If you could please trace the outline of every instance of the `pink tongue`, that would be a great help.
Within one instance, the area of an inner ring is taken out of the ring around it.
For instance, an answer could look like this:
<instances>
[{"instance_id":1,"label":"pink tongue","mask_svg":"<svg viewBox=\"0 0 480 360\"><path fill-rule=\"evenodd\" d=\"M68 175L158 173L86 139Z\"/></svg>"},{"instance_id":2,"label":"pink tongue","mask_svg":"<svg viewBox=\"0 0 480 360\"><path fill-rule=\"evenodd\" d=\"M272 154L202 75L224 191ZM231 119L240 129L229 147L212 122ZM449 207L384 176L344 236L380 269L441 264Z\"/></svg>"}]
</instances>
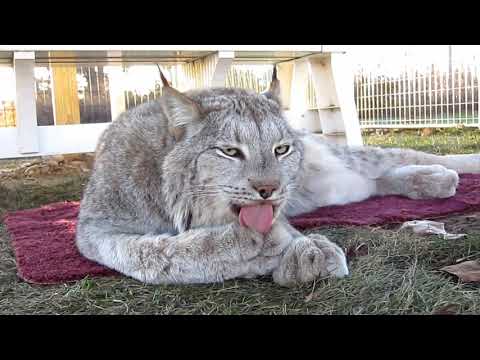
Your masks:
<instances>
[{"instance_id":1,"label":"pink tongue","mask_svg":"<svg viewBox=\"0 0 480 360\"><path fill-rule=\"evenodd\" d=\"M250 206L241 208L239 216L240 224L247 227L254 229L259 232L263 234L268 233L272 226L273 220L273 209L271 205L265 204L267 205Z\"/></svg>"}]
</instances>

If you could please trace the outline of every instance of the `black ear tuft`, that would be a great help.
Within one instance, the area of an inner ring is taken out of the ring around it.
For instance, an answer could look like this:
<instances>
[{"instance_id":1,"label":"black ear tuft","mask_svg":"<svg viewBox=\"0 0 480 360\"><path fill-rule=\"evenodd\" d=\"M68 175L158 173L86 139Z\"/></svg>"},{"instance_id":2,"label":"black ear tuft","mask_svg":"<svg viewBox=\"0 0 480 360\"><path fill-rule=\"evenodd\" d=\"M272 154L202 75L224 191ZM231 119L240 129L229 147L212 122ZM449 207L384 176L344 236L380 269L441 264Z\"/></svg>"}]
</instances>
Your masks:
<instances>
[{"instance_id":1,"label":"black ear tuft","mask_svg":"<svg viewBox=\"0 0 480 360\"><path fill-rule=\"evenodd\" d=\"M281 99L280 82L277 77L277 72L276 65L274 65L272 76L272 78L269 89L265 92L262 94L264 95L270 99L274 100L276 102L280 105L281 105Z\"/></svg>"},{"instance_id":2,"label":"black ear tuft","mask_svg":"<svg viewBox=\"0 0 480 360\"><path fill-rule=\"evenodd\" d=\"M160 66L157 63L157 65L160 75L161 80L164 87L170 87L170 85L168 81L165 77L161 70Z\"/></svg>"}]
</instances>

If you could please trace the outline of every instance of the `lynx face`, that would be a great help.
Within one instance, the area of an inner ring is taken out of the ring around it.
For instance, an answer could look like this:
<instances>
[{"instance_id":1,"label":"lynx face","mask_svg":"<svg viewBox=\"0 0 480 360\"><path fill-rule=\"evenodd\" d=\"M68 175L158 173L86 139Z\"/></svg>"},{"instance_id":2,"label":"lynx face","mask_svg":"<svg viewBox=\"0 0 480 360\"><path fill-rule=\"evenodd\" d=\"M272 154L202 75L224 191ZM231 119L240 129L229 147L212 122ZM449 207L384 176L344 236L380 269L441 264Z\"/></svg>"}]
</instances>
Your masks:
<instances>
[{"instance_id":1,"label":"lynx face","mask_svg":"<svg viewBox=\"0 0 480 360\"><path fill-rule=\"evenodd\" d=\"M190 121L183 127L184 135L171 154L172 158L183 159L182 163L190 163L190 175L184 189L184 196L189 198L189 202L215 208L208 214L201 213L193 214L192 224L212 223L212 217L218 222L232 221L237 217L242 225L251 227L261 232L267 232L286 201L299 171L303 157L303 148L294 131L289 126L281 113L279 104L265 95L260 95L241 90L215 89L203 92L193 93L190 98L198 109L199 116L194 122ZM184 113L193 113L183 109Z\"/></svg>"}]
</instances>

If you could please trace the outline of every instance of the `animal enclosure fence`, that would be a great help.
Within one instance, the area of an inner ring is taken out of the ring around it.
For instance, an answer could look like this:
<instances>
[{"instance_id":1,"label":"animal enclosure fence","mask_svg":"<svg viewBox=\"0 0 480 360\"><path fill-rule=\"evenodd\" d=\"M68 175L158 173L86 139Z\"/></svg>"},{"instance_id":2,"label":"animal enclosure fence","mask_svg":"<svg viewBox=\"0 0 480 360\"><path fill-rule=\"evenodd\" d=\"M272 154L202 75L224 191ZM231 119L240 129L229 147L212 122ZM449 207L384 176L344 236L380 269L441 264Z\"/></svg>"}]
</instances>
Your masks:
<instances>
[{"instance_id":1,"label":"animal enclosure fence","mask_svg":"<svg viewBox=\"0 0 480 360\"><path fill-rule=\"evenodd\" d=\"M136 46L129 49L109 49L107 45L102 48L51 46L31 47L13 46L0 46L0 57L7 60L0 64L0 149L0 158L10 158L94 151L98 139L113 120L125 110L157 98L162 91L157 62L173 86L180 91L204 87L228 85L228 70L237 65L264 65L272 71L272 64L288 62L322 53L329 57L336 49L323 49L323 45L315 45L301 49L283 49L272 45L268 49L248 48L239 49L229 46L219 48L207 46L188 48L165 46L142 47ZM246 75L247 82L231 85L250 88L260 91L264 90L270 81L271 75L267 79L258 72Z\"/></svg>"},{"instance_id":2,"label":"animal enclosure fence","mask_svg":"<svg viewBox=\"0 0 480 360\"><path fill-rule=\"evenodd\" d=\"M451 127L455 126L480 127L480 116L479 112L480 94L479 80L480 76L480 63L474 53L454 59L450 47L450 57L444 51L444 56L436 63L417 63L400 60L395 71L388 71L380 65L359 67L355 75L354 94L361 128L408 128L431 127Z\"/></svg>"},{"instance_id":3,"label":"animal enclosure fence","mask_svg":"<svg viewBox=\"0 0 480 360\"><path fill-rule=\"evenodd\" d=\"M416 57L389 55L389 50L379 49L379 56L361 58L352 53L351 59L357 64L353 85L356 106L361 128L405 128L465 126L480 127L480 60L480 50L473 47L463 49L467 56L457 58L447 51L448 46L442 46L442 51L429 57L424 55L431 49ZM79 123L112 122L111 103L109 88L117 89L123 92L122 109L128 109L161 96L162 86L156 65L126 65L121 68L123 79L120 87L118 81L112 83L108 67L77 65L76 73L77 79L74 92L78 91ZM215 57L179 65L162 65L162 70L176 87L183 91L201 85L211 74ZM225 83L226 87L238 87L261 92L266 90L272 75L272 65L244 65L234 64L228 72ZM52 90L52 70L46 65L36 67L37 125L55 125ZM0 127L15 127L16 112L12 94L0 100ZM317 110L316 98L312 80L309 76L304 89L305 109ZM5 79L13 78L13 69L3 69L11 71ZM457 52L457 46L453 46L453 55Z\"/></svg>"},{"instance_id":4,"label":"animal enclosure fence","mask_svg":"<svg viewBox=\"0 0 480 360\"><path fill-rule=\"evenodd\" d=\"M225 86L230 87L235 87L252 90L258 92L266 91L270 83L273 71L272 66L256 65L244 66L246 65L233 65L227 74ZM150 67L152 82L149 88L140 93L135 89L125 89L125 108L128 109L139 105L145 102L156 99L162 95L162 86L157 67ZM190 80L191 83L200 82L191 75L188 68L180 72L178 67L170 66L163 66L162 70L171 81L174 87L182 87L189 88L178 79L183 75ZM126 67L125 71L129 71ZM183 82L187 81L183 78Z\"/></svg>"}]
</instances>

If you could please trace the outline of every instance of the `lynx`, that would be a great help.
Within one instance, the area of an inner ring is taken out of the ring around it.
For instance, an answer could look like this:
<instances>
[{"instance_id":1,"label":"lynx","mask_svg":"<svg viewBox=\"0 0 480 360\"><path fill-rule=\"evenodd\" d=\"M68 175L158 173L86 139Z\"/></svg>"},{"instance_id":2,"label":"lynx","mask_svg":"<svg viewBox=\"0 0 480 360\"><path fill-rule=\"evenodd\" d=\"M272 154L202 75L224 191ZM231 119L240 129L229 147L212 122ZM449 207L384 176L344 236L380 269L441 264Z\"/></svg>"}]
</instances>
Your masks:
<instances>
[{"instance_id":1,"label":"lynx","mask_svg":"<svg viewBox=\"0 0 480 360\"><path fill-rule=\"evenodd\" d=\"M279 99L279 81L274 74L269 90L261 94L240 89L224 88L203 89L182 93L171 87L162 75L164 85L162 98L124 112L108 127L97 144L95 165L81 204L76 241L78 249L85 257L145 283L157 284L207 283L269 275L280 285L287 286L308 282L320 277L345 277L349 272L345 256L341 248L321 235L303 235L289 224L287 218L322 206L360 201L374 195L398 194L416 199L449 197L455 194L459 172L480 172L480 154L439 156L408 150L334 145L309 132L294 130L286 121Z\"/></svg>"}]
</instances>

